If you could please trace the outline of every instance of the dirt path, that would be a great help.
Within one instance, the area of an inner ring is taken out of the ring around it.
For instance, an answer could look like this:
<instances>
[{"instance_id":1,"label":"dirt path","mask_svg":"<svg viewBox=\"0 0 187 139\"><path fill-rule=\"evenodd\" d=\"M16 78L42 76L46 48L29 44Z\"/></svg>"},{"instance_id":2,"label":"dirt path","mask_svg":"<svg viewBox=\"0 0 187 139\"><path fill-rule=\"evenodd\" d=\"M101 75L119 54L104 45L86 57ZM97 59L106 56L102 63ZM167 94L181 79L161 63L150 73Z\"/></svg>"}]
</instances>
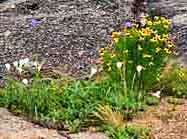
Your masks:
<instances>
[{"instance_id":1,"label":"dirt path","mask_svg":"<svg viewBox=\"0 0 187 139\"><path fill-rule=\"evenodd\" d=\"M135 123L142 124L148 126L151 130L151 139L187 139L187 101L185 100L180 100L181 105L174 105L167 102L164 98L158 106L154 106L148 107L146 112L139 114L134 120Z\"/></svg>"},{"instance_id":2,"label":"dirt path","mask_svg":"<svg viewBox=\"0 0 187 139\"><path fill-rule=\"evenodd\" d=\"M13 115L5 109L4 108L0 108L0 139L67 139L58 134L56 130L49 129L40 127L40 126L32 124L32 123L26 121L22 118L21 117L17 117ZM72 139L106 139L106 137L101 133L94 133L84 132L86 133L82 133L71 135Z\"/></svg>"}]
</instances>

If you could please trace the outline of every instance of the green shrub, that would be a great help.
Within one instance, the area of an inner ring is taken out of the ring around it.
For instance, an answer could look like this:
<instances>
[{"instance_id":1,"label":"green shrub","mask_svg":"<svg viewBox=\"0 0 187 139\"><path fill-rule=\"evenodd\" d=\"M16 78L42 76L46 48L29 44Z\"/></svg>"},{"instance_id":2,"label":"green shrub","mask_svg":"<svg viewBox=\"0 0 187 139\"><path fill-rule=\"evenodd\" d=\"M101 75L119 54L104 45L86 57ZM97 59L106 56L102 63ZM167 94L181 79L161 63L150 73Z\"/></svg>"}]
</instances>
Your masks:
<instances>
[{"instance_id":1,"label":"green shrub","mask_svg":"<svg viewBox=\"0 0 187 139\"><path fill-rule=\"evenodd\" d=\"M108 135L110 139L149 139L149 130L145 128L136 127L132 126L126 126L122 128L118 128L114 127L111 125L104 125L104 127L103 127Z\"/></svg>"},{"instance_id":2,"label":"green shrub","mask_svg":"<svg viewBox=\"0 0 187 139\"><path fill-rule=\"evenodd\" d=\"M4 105L10 109L15 112L17 111L21 111L23 113L36 117L47 116L55 121L61 119L62 112L62 108L60 102L59 104L62 94L58 92L53 88L55 84L40 80L35 80L32 84L31 86L24 85L24 84L19 82L19 81L9 79L8 81L7 79L6 85L4 89L1 93L1 101Z\"/></svg>"},{"instance_id":3,"label":"green shrub","mask_svg":"<svg viewBox=\"0 0 187 139\"><path fill-rule=\"evenodd\" d=\"M146 88L153 84L159 76L161 68L164 65L166 57L171 54L174 47L174 43L169 37L169 31L170 21L163 17L156 17L152 20L147 17L143 17L142 19L145 23L144 27L140 27L136 22L126 21L124 29L120 32L113 32L112 34L113 42L108 46L99 50L100 59L103 67L105 71L109 74L113 81L118 81L116 82L122 81L125 89L130 88L128 89L133 89L134 87L139 88Z\"/></svg>"},{"instance_id":4,"label":"green shrub","mask_svg":"<svg viewBox=\"0 0 187 139\"><path fill-rule=\"evenodd\" d=\"M165 92L165 95L170 95L178 97L186 97L187 95L187 69L186 67L172 66L169 68L165 67L167 68L163 71L162 77L161 75L159 85L162 89L163 87L163 92Z\"/></svg>"}]
</instances>

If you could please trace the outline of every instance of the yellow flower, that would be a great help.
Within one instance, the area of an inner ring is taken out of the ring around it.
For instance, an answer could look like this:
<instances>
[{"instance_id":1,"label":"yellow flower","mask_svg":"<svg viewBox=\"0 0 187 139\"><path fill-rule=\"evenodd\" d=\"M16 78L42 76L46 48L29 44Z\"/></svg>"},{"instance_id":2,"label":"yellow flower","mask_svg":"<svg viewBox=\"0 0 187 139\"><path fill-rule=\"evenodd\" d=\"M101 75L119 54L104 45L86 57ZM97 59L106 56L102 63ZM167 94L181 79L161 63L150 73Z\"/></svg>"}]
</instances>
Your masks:
<instances>
[{"instance_id":1,"label":"yellow flower","mask_svg":"<svg viewBox=\"0 0 187 139\"><path fill-rule=\"evenodd\" d=\"M167 37L168 39L168 34L163 34L162 37L166 39Z\"/></svg>"},{"instance_id":2,"label":"yellow flower","mask_svg":"<svg viewBox=\"0 0 187 139\"><path fill-rule=\"evenodd\" d=\"M143 58L151 58L152 56L148 54L143 54Z\"/></svg>"},{"instance_id":3,"label":"yellow flower","mask_svg":"<svg viewBox=\"0 0 187 139\"><path fill-rule=\"evenodd\" d=\"M171 44L168 44L168 48L171 48L175 46Z\"/></svg>"},{"instance_id":4,"label":"yellow flower","mask_svg":"<svg viewBox=\"0 0 187 139\"><path fill-rule=\"evenodd\" d=\"M99 54L100 56L104 56L105 53L101 52Z\"/></svg>"},{"instance_id":5,"label":"yellow flower","mask_svg":"<svg viewBox=\"0 0 187 139\"><path fill-rule=\"evenodd\" d=\"M126 36L130 36L130 32L126 32L125 34Z\"/></svg>"},{"instance_id":6,"label":"yellow flower","mask_svg":"<svg viewBox=\"0 0 187 139\"><path fill-rule=\"evenodd\" d=\"M115 43L117 43L119 41L120 33L118 32L112 32L112 37Z\"/></svg>"},{"instance_id":7,"label":"yellow flower","mask_svg":"<svg viewBox=\"0 0 187 139\"><path fill-rule=\"evenodd\" d=\"M168 25L164 25L164 28L168 29L170 27Z\"/></svg>"},{"instance_id":8,"label":"yellow flower","mask_svg":"<svg viewBox=\"0 0 187 139\"><path fill-rule=\"evenodd\" d=\"M119 42L119 38L113 38L114 42L117 43Z\"/></svg>"},{"instance_id":9,"label":"yellow flower","mask_svg":"<svg viewBox=\"0 0 187 139\"><path fill-rule=\"evenodd\" d=\"M152 30L151 29L147 27L148 28L142 28L141 33L143 36L150 36L152 32Z\"/></svg>"},{"instance_id":10,"label":"yellow flower","mask_svg":"<svg viewBox=\"0 0 187 139\"><path fill-rule=\"evenodd\" d=\"M119 38L120 34L119 32L112 32L112 37L115 38Z\"/></svg>"},{"instance_id":11,"label":"yellow flower","mask_svg":"<svg viewBox=\"0 0 187 139\"><path fill-rule=\"evenodd\" d=\"M157 42L157 40L154 36L152 39L149 40L152 42Z\"/></svg>"},{"instance_id":12,"label":"yellow flower","mask_svg":"<svg viewBox=\"0 0 187 139\"><path fill-rule=\"evenodd\" d=\"M156 53L160 52L161 50L161 48L159 47L156 48Z\"/></svg>"},{"instance_id":13,"label":"yellow flower","mask_svg":"<svg viewBox=\"0 0 187 139\"><path fill-rule=\"evenodd\" d=\"M161 17L160 20L164 21L168 20L164 17Z\"/></svg>"},{"instance_id":14,"label":"yellow flower","mask_svg":"<svg viewBox=\"0 0 187 139\"><path fill-rule=\"evenodd\" d=\"M156 33L155 38L156 40L160 40L161 39L160 35L157 35Z\"/></svg>"},{"instance_id":15,"label":"yellow flower","mask_svg":"<svg viewBox=\"0 0 187 139\"><path fill-rule=\"evenodd\" d=\"M184 72L180 71L179 73L179 77L182 78L184 78L185 75Z\"/></svg>"},{"instance_id":16,"label":"yellow flower","mask_svg":"<svg viewBox=\"0 0 187 139\"><path fill-rule=\"evenodd\" d=\"M100 48L99 51L99 53L103 53L105 49L104 48Z\"/></svg>"},{"instance_id":17,"label":"yellow flower","mask_svg":"<svg viewBox=\"0 0 187 139\"><path fill-rule=\"evenodd\" d=\"M153 25L157 25L161 23L161 21L159 19L157 22L156 20L153 24Z\"/></svg>"},{"instance_id":18,"label":"yellow flower","mask_svg":"<svg viewBox=\"0 0 187 139\"><path fill-rule=\"evenodd\" d=\"M168 48L164 48L164 50L167 54L171 54L171 52Z\"/></svg>"},{"instance_id":19,"label":"yellow flower","mask_svg":"<svg viewBox=\"0 0 187 139\"><path fill-rule=\"evenodd\" d=\"M147 25L151 26L152 24L152 22L151 21L147 21Z\"/></svg>"},{"instance_id":20,"label":"yellow flower","mask_svg":"<svg viewBox=\"0 0 187 139\"><path fill-rule=\"evenodd\" d=\"M154 20L159 20L159 18L160 17L156 16L155 15Z\"/></svg>"}]
</instances>

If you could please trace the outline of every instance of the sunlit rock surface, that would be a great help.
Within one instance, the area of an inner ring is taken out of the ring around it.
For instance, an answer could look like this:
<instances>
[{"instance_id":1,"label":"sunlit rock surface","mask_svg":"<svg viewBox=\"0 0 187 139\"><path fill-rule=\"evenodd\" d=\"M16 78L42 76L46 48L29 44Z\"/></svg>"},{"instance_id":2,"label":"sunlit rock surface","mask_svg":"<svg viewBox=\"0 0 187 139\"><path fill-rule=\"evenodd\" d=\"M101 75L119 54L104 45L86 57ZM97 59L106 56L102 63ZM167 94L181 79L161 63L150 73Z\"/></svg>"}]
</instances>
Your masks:
<instances>
[{"instance_id":1,"label":"sunlit rock surface","mask_svg":"<svg viewBox=\"0 0 187 139\"><path fill-rule=\"evenodd\" d=\"M119 29L122 22L129 15L130 17L130 10L131 0L61 0L9 0L9 2L1 4L0 13L0 63L3 64L8 62L12 62L21 58L27 57L31 57L37 53L41 58L46 59L49 65L68 64L72 66L72 68L79 69L83 69L89 65L89 59L95 58L97 55L96 50L97 48L106 46L112 31ZM32 23L32 19L36 19L37 23L33 25ZM11 8L10 4L16 4L15 7ZM2 7L9 4L7 9Z\"/></svg>"}]
</instances>

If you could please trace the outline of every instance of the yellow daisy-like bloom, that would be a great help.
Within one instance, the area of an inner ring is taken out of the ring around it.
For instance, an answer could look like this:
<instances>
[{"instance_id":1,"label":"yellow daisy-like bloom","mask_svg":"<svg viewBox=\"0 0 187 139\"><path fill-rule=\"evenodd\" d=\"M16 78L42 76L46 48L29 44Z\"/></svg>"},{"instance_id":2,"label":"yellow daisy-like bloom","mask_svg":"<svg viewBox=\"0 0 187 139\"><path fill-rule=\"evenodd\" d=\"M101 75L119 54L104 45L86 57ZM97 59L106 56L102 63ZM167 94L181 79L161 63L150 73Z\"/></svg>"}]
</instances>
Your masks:
<instances>
[{"instance_id":1,"label":"yellow daisy-like bloom","mask_svg":"<svg viewBox=\"0 0 187 139\"><path fill-rule=\"evenodd\" d=\"M171 52L168 48L164 48L164 50L167 54L171 54Z\"/></svg>"},{"instance_id":2,"label":"yellow daisy-like bloom","mask_svg":"<svg viewBox=\"0 0 187 139\"><path fill-rule=\"evenodd\" d=\"M161 48L159 47L156 48L156 53L160 52L161 50Z\"/></svg>"},{"instance_id":3,"label":"yellow daisy-like bloom","mask_svg":"<svg viewBox=\"0 0 187 139\"><path fill-rule=\"evenodd\" d=\"M156 16L155 15L154 20L159 20L159 18L160 17Z\"/></svg>"},{"instance_id":4,"label":"yellow daisy-like bloom","mask_svg":"<svg viewBox=\"0 0 187 139\"><path fill-rule=\"evenodd\" d=\"M150 36L152 32L152 30L151 29L147 27L148 28L142 28L141 33L143 36Z\"/></svg>"},{"instance_id":5,"label":"yellow daisy-like bloom","mask_svg":"<svg viewBox=\"0 0 187 139\"><path fill-rule=\"evenodd\" d=\"M180 71L178 75L179 75L180 78L184 78L185 74L184 72Z\"/></svg>"},{"instance_id":6,"label":"yellow daisy-like bloom","mask_svg":"<svg viewBox=\"0 0 187 139\"><path fill-rule=\"evenodd\" d=\"M171 44L168 44L168 48L171 48L175 46Z\"/></svg>"},{"instance_id":7,"label":"yellow daisy-like bloom","mask_svg":"<svg viewBox=\"0 0 187 139\"><path fill-rule=\"evenodd\" d=\"M126 36L130 36L131 35L130 32L126 32L125 34Z\"/></svg>"},{"instance_id":8,"label":"yellow daisy-like bloom","mask_svg":"<svg viewBox=\"0 0 187 139\"><path fill-rule=\"evenodd\" d=\"M103 53L105 49L104 48L100 48L99 51L99 53Z\"/></svg>"},{"instance_id":9,"label":"yellow daisy-like bloom","mask_svg":"<svg viewBox=\"0 0 187 139\"><path fill-rule=\"evenodd\" d=\"M166 39L167 37L168 39L168 34L163 34L162 37Z\"/></svg>"},{"instance_id":10,"label":"yellow daisy-like bloom","mask_svg":"<svg viewBox=\"0 0 187 139\"><path fill-rule=\"evenodd\" d=\"M160 40L161 38L161 36L156 34L155 37L156 40Z\"/></svg>"},{"instance_id":11,"label":"yellow daisy-like bloom","mask_svg":"<svg viewBox=\"0 0 187 139\"><path fill-rule=\"evenodd\" d=\"M152 22L151 21L147 21L147 24L148 26L152 26Z\"/></svg>"},{"instance_id":12,"label":"yellow daisy-like bloom","mask_svg":"<svg viewBox=\"0 0 187 139\"><path fill-rule=\"evenodd\" d=\"M118 32L112 32L112 37L115 43L117 43L119 41L120 33Z\"/></svg>"},{"instance_id":13,"label":"yellow daisy-like bloom","mask_svg":"<svg viewBox=\"0 0 187 139\"><path fill-rule=\"evenodd\" d=\"M119 32L112 32L112 37L115 38L119 38L120 34Z\"/></svg>"},{"instance_id":14,"label":"yellow daisy-like bloom","mask_svg":"<svg viewBox=\"0 0 187 139\"><path fill-rule=\"evenodd\" d=\"M143 58L151 58L152 56L148 54L143 54Z\"/></svg>"},{"instance_id":15,"label":"yellow daisy-like bloom","mask_svg":"<svg viewBox=\"0 0 187 139\"><path fill-rule=\"evenodd\" d=\"M160 17L160 20L164 21L168 20L164 17Z\"/></svg>"},{"instance_id":16,"label":"yellow daisy-like bloom","mask_svg":"<svg viewBox=\"0 0 187 139\"><path fill-rule=\"evenodd\" d=\"M168 29L170 27L168 25L164 25L164 28Z\"/></svg>"},{"instance_id":17,"label":"yellow daisy-like bloom","mask_svg":"<svg viewBox=\"0 0 187 139\"><path fill-rule=\"evenodd\" d=\"M159 20L154 22L153 21L153 25L157 25L161 24L161 21Z\"/></svg>"},{"instance_id":18,"label":"yellow daisy-like bloom","mask_svg":"<svg viewBox=\"0 0 187 139\"><path fill-rule=\"evenodd\" d=\"M157 42L157 40L154 36L152 39L149 40L152 42Z\"/></svg>"},{"instance_id":19,"label":"yellow daisy-like bloom","mask_svg":"<svg viewBox=\"0 0 187 139\"><path fill-rule=\"evenodd\" d=\"M117 43L119 42L119 38L113 38L114 42Z\"/></svg>"}]
</instances>

